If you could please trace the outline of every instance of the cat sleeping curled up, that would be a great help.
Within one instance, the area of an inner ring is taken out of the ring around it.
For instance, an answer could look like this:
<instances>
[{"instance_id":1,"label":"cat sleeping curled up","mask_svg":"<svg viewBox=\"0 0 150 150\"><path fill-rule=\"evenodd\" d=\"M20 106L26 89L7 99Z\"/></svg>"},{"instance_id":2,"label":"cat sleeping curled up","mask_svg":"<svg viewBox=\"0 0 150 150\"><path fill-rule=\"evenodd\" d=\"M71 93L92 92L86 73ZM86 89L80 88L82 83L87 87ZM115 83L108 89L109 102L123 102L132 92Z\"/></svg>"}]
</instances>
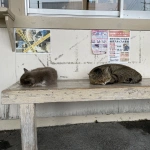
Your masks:
<instances>
[{"instance_id":1,"label":"cat sleeping curled up","mask_svg":"<svg viewBox=\"0 0 150 150\"><path fill-rule=\"evenodd\" d=\"M43 68L39 68L29 71L28 70L24 68L24 73L21 77L20 80L20 84L24 86L31 86L41 83L45 82L45 83L47 86L52 84L56 83L57 79L57 71L53 68L49 67L45 67Z\"/></svg>"},{"instance_id":2,"label":"cat sleeping curled up","mask_svg":"<svg viewBox=\"0 0 150 150\"><path fill-rule=\"evenodd\" d=\"M106 65L102 65L94 68L90 71L89 75L90 83L93 84L99 84L103 85L117 83L123 83L132 84L140 82L142 79L142 77L140 73L133 69L127 66L119 64L104 64Z\"/></svg>"}]
</instances>

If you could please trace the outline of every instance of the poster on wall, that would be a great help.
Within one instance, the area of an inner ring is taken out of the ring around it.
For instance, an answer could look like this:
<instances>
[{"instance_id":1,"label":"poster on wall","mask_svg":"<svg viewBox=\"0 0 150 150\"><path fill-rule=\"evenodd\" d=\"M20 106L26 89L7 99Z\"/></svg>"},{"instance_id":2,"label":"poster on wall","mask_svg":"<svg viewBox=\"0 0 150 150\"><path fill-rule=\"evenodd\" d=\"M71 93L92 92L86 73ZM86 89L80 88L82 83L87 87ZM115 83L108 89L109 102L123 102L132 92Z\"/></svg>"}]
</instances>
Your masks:
<instances>
[{"instance_id":1,"label":"poster on wall","mask_svg":"<svg viewBox=\"0 0 150 150\"><path fill-rule=\"evenodd\" d=\"M110 63L128 63L129 61L130 44L130 31L126 30L110 30L109 33L109 44L108 61Z\"/></svg>"},{"instance_id":2,"label":"poster on wall","mask_svg":"<svg viewBox=\"0 0 150 150\"><path fill-rule=\"evenodd\" d=\"M50 30L46 29L24 29L16 28L15 31L15 38L16 52L19 53L49 53L50 51Z\"/></svg>"},{"instance_id":3,"label":"poster on wall","mask_svg":"<svg viewBox=\"0 0 150 150\"><path fill-rule=\"evenodd\" d=\"M108 50L108 30L92 30L91 37L92 37L91 41L92 45L92 50L93 54L97 54L99 55L106 54Z\"/></svg>"}]
</instances>

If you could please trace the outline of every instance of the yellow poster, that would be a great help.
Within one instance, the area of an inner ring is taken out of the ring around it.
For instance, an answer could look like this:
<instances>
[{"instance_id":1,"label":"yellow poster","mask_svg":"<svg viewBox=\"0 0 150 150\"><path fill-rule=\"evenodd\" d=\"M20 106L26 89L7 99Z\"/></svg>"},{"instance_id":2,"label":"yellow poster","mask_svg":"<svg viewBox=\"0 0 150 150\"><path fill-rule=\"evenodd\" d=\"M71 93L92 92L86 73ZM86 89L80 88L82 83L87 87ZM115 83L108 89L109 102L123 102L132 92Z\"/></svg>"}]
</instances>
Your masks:
<instances>
[{"instance_id":1,"label":"yellow poster","mask_svg":"<svg viewBox=\"0 0 150 150\"><path fill-rule=\"evenodd\" d=\"M15 34L16 42L15 40L16 48L16 52L19 53L49 53L50 51L50 30L46 29L26 29L16 28L15 30Z\"/></svg>"}]
</instances>

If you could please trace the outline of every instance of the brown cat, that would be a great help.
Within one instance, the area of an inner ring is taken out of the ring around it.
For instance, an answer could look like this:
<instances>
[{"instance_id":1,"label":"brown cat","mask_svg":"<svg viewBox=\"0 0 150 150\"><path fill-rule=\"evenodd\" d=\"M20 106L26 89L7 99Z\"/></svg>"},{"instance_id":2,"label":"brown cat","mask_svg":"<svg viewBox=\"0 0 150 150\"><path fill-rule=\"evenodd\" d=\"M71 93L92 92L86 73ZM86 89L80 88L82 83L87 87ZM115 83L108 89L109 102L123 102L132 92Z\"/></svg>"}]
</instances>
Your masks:
<instances>
[{"instance_id":1,"label":"brown cat","mask_svg":"<svg viewBox=\"0 0 150 150\"><path fill-rule=\"evenodd\" d=\"M93 84L100 84L105 85L111 83L109 84L118 83L125 83L132 84L140 82L142 79L142 77L140 73L133 69L127 66L119 64L107 64L99 66L98 66L92 69L89 74L90 83Z\"/></svg>"},{"instance_id":2,"label":"brown cat","mask_svg":"<svg viewBox=\"0 0 150 150\"><path fill-rule=\"evenodd\" d=\"M20 80L20 84L24 86L32 86L39 83L45 82L47 86L48 85L55 83L56 83L57 79L58 75L57 77L57 71L53 68L49 67L45 67L43 68L39 68L29 71L28 70L24 68L24 73L21 77Z\"/></svg>"}]
</instances>

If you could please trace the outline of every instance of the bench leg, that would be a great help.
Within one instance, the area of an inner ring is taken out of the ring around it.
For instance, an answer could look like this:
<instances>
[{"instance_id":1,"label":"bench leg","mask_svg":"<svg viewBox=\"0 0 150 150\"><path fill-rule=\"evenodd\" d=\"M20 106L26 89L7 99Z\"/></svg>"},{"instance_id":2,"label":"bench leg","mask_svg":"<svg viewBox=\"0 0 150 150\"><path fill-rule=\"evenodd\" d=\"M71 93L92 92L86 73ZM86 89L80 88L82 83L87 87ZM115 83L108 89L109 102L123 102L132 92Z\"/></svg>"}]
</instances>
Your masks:
<instances>
[{"instance_id":1,"label":"bench leg","mask_svg":"<svg viewBox=\"0 0 150 150\"><path fill-rule=\"evenodd\" d=\"M21 125L21 132L22 146L22 150L37 150L37 138L36 121L35 108L35 104L22 104L20 105L20 109Z\"/></svg>"}]
</instances>

